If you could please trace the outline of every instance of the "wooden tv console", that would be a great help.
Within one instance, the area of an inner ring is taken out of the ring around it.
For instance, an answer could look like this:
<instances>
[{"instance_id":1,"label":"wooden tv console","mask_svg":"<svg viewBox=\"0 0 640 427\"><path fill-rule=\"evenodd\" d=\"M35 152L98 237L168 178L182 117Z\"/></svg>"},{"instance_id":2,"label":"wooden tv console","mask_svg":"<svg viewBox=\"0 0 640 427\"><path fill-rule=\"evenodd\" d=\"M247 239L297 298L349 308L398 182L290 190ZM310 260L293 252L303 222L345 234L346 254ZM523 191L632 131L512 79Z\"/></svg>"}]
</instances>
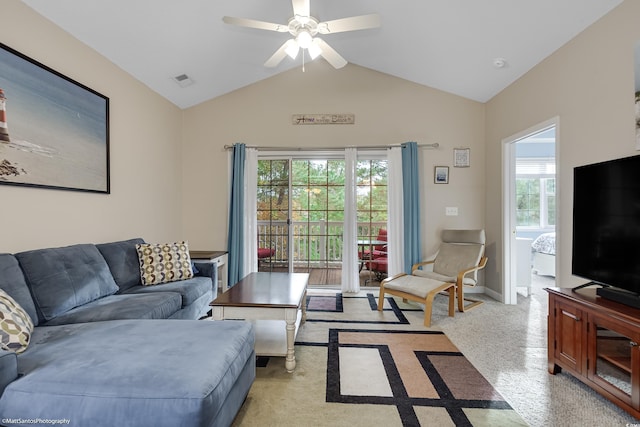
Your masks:
<instances>
[{"instance_id":1,"label":"wooden tv console","mask_svg":"<svg viewBox=\"0 0 640 427\"><path fill-rule=\"evenodd\" d=\"M563 369L635 417L640 418L640 334L640 309L631 307L597 296L595 288L583 288L575 291L570 288L545 288L549 295L548 334L548 369L551 374L559 373Z\"/></svg>"}]
</instances>

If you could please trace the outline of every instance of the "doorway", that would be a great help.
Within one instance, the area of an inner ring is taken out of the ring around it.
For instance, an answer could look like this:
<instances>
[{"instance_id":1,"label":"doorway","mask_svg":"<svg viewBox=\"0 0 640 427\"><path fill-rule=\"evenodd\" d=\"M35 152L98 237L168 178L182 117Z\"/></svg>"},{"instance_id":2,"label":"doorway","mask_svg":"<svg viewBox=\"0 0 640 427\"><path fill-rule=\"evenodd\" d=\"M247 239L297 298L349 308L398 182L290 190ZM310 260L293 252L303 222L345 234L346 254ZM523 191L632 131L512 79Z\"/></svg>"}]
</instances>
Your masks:
<instances>
[{"instance_id":1,"label":"doorway","mask_svg":"<svg viewBox=\"0 0 640 427\"><path fill-rule=\"evenodd\" d=\"M517 304L518 293L528 297L532 292L539 292L543 287L555 286L556 267L557 187L557 139L558 119L554 118L504 140L503 151L503 195L504 217L503 241L504 245L503 262L504 267L503 286L504 303Z\"/></svg>"}]
</instances>

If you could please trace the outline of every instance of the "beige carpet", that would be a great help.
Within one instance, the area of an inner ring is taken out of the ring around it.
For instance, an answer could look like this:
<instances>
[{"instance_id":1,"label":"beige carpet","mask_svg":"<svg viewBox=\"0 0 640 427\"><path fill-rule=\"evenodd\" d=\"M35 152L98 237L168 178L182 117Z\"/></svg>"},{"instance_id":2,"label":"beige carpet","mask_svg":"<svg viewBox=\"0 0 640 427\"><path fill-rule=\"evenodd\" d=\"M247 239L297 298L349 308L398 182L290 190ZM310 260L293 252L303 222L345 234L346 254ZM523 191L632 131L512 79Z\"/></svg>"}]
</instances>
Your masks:
<instances>
[{"instance_id":1,"label":"beige carpet","mask_svg":"<svg viewBox=\"0 0 640 427\"><path fill-rule=\"evenodd\" d=\"M335 291L309 290L308 320L300 329L296 342L296 371L289 375L284 368L284 358L259 358L256 379L247 399L234 423L235 426L417 426L421 425L456 426L511 426L526 425L522 418L437 327L427 328L423 326L423 311L414 304L403 304L400 300L389 298L382 313L376 311L377 290L368 290L355 295L343 295ZM441 301L434 308L433 319L446 318L446 297L438 297Z\"/></svg>"}]
</instances>

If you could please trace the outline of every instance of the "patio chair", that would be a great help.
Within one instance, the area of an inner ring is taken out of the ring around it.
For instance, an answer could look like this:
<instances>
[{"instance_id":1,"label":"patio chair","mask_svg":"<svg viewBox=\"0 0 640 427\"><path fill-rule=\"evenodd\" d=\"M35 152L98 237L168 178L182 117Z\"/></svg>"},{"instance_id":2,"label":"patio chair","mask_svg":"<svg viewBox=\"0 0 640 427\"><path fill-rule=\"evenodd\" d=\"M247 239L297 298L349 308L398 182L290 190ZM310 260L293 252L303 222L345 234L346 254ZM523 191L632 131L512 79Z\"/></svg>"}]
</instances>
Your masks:
<instances>
[{"instance_id":1,"label":"patio chair","mask_svg":"<svg viewBox=\"0 0 640 427\"><path fill-rule=\"evenodd\" d=\"M258 257L258 263L260 264L268 259L269 259L276 253L275 249L269 248L258 248L257 259Z\"/></svg>"},{"instance_id":2,"label":"patio chair","mask_svg":"<svg viewBox=\"0 0 640 427\"><path fill-rule=\"evenodd\" d=\"M387 230L382 228L378 230L378 234L376 238L372 240L365 240L359 241L359 245L363 249L358 251L358 255L360 262L359 272L360 270L361 272L366 261L378 258L387 258ZM385 242L378 244L371 244L368 242ZM370 264L367 262L367 268L370 269ZM368 245L370 249L366 249Z\"/></svg>"},{"instance_id":3,"label":"patio chair","mask_svg":"<svg viewBox=\"0 0 640 427\"><path fill-rule=\"evenodd\" d=\"M366 262L367 268L370 271L374 274L377 281L380 282L387 277L388 273L388 259L387 254L376 257L371 260ZM367 283L367 281L364 282Z\"/></svg>"}]
</instances>

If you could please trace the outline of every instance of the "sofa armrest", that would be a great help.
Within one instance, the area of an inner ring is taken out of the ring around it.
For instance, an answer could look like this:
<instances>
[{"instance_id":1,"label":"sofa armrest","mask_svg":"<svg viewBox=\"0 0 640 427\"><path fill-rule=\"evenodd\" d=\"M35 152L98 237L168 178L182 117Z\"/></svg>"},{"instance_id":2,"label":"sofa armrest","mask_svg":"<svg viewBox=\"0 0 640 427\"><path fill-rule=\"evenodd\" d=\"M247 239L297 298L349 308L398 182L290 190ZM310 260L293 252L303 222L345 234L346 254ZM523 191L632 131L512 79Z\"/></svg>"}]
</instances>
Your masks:
<instances>
[{"instance_id":1,"label":"sofa armrest","mask_svg":"<svg viewBox=\"0 0 640 427\"><path fill-rule=\"evenodd\" d=\"M15 353L0 349L0 397L7 386L16 379L18 378L17 360L17 356Z\"/></svg>"},{"instance_id":2,"label":"sofa armrest","mask_svg":"<svg viewBox=\"0 0 640 427\"><path fill-rule=\"evenodd\" d=\"M207 277L211 278L212 282L213 299L217 298L218 288L218 267L217 262L207 261L197 261L193 263L197 270L196 276L200 276Z\"/></svg>"}]
</instances>

